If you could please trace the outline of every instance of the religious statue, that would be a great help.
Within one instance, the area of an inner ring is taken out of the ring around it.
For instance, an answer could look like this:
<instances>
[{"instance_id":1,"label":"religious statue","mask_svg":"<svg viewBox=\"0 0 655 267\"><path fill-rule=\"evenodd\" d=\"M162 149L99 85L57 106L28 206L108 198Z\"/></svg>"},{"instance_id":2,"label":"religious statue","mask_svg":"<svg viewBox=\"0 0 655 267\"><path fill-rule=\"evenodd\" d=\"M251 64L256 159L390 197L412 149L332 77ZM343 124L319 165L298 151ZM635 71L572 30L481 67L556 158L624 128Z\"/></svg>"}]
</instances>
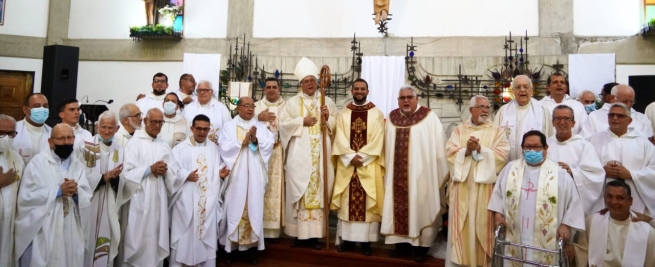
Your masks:
<instances>
[{"instance_id":1,"label":"religious statue","mask_svg":"<svg viewBox=\"0 0 655 267\"><path fill-rule=\"evenodd\" d=\"M145 4L145 9L146 15L147 25L156 25L158 22L158 11L159 9L164 7L171 2L169 1L171 0L143 0Z\"/></svg>"},{"instance_id":2,"label":"religious statue","mask_svg":"<svg viewBox=\"0 0 655 267\"><path fill-rule=\"evenodd\" d=\"M389 14L389 10L390 0L373 0L374 4L375 24L380 24L380 20L381 21L387 20L387 15Z\"/></svg>"}]
</instances>

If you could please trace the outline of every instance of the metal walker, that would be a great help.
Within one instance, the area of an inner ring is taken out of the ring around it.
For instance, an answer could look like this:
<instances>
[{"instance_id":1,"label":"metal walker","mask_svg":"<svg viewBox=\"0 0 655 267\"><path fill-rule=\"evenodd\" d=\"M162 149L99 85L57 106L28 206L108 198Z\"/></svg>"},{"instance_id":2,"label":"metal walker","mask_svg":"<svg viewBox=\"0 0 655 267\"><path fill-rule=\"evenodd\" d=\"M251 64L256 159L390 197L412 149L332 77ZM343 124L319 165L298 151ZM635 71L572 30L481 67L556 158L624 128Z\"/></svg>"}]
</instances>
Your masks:
<instances>
[{"instance_id":1,"label":"metal walker","mask_svg":"<svg viewBox=\"0 0 655 267\"><path fill-rule=\"evenodd\" d=\"M504 260L508 260L512 261L536 266L547 267L567 267L569 266L568 262L564 253L564 241L561 239L559 239L558 244L558 250L550 250L531 246L513 243L505 240L504 227L502 224L497 227L495 231L495 235L494 250L492 260L492 267L500 267L504 266ZM527 260L512 257L504 255L504 251L505 245L513 246L528 249L535 250L559 255L558 261L559 265L549 265Z\"/></svg>"}]
</instances>

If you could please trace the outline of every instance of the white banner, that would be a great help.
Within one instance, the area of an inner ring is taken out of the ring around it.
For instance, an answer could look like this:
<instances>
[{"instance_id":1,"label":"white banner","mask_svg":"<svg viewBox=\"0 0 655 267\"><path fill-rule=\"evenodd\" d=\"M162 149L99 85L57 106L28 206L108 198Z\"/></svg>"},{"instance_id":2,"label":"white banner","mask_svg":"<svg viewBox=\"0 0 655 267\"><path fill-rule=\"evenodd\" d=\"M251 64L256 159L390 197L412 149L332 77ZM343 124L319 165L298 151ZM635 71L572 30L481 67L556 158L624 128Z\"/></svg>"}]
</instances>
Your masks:
<instances>
[{"instance_id":1,"label":"white banner","mask_svg":"<svg viewBox=\"0 0 655 267\"><path fill-rule=\"evenodd\" d=\"M615 70L616 66L615 59L615 54L569 54L569 69L570 97L577 98L582 91L587 90L594 92L596 95L600 94L604 84L608 83L615 82Z\"/></svg>"}]
</instances>

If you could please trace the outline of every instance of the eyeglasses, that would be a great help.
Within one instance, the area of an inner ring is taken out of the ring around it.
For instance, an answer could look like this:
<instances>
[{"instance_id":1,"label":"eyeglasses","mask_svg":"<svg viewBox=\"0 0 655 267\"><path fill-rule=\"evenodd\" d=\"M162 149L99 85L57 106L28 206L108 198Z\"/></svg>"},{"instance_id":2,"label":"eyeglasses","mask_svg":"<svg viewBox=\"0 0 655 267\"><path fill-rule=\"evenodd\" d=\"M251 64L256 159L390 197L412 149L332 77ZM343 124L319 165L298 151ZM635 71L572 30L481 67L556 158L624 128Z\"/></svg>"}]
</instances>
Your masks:
<instances>
[{"instance_id":1,"label":"eyeglasses","mask_svg":"<svg viewBox=\"0 0 655 267\"><path fill-rule=\"evenodd\" d=\"M59 137L51 138L57 141L63 142L64 141L73 141L75 140L75 136L66 136L62 137Z\"/></svg>"},{"instance_id":2,"label":"eyeglasses","mask_svg":"<svg viewBox=\"0 0 655 267\"><path fill-rule=\"evenodd\" d=\"M476 106L473 108L477 108L483 110L491 110L491 107L489 106Z\"/></svg>"},{"instance_id":3,"label":"eyeglasses","mask_svg":"<svg viewBox=\"0 0 655 267\"><path fill-rule=\"evenodd\" d=\"M194 127L195 130L201 132L208 132L212 129L210 128L198 127Z\"/></svg>"},{"instance_id":4,"label":"eyeglasses","mask_svg":"<svg viewBox=\"0 0 655 267\"><path fill-rule=\"evenodd\" d=\"M160 120L149 120L150 123L156 125L164 125L162 124L166 121Z\"/></svg>"},{"instance_id":5,"label":"eyeglasses","mask_svg":"<svg viewBox=\"0 0 655 267\"><path fill-rule=\"evenodd\" d=\"M153 80L153 83L167 83L167 81L165 80Z\"/></svg>"},{"instance_id":6,"label":"eyeglasses","mask_svg":"<svg viewBox=\"0 0 655 267\"><path fill-rule=\"evenodd\" d=\"M526 91L531 88L529 85L517 85L513 87L514 89L518 91L519 90L526 90Z\"/></svg>"},{"instance_id":7,"label":"eyeglasses","mask_svg":"<svg viewBox=\"0 0 655 267\"><path fill-rule=\"evenodd\" d=\"M214 89L196 89L196 90L199 94L202 93L208 93L212 91Z\"/></svg>"},{"instance_id":8,"label":"eyeglasses","mask_svg":"<svg viewBox=\"0 0 655 267\"><path fill-rule=\"evenodd\" d=\"M538 151L542 150L545 147L541 146L522 146L523 150L527 150Z\"/></svg>"},{"instance_id":9,"label":"eyeglasses","mask_svg":"<svg viewBox=\"0 0 655 267\"><path fill-rule=\"evenodd\" d=\"M553 117L552 121L561 121L568 122L573 121L573 118L567 117Z\"/></svg>"},{"instance_id":10,"label":"eyeglasses","mask_svg":"<svg viewBox=\"0 0 655 267\"><path fill-rule=\"evenodd\" d=\"M417 97L412 95L410 96L400 96L399 95L398 100L401 101L411 100Z\"/></svg>"},{"instance_id":11,"label":"eyeglasses","mask_svg":"<svg viewBox=\"0 0 655 267\"><path fill-rule=\"evenodd\" d=\"M614 113L608 113L608 118L610 118L610 119L615 117L620 119L624 119L624 118L628 117L628 116L624 114Z\"/></svg>"},{"instance_id":12,"label":"eyeglasses","mask_svg":"<svg viewBox=\"0 0 655 267\"><path fill-rule=\"evenodd\" d=\"M244 104L246 105L239 105L237 106L241 106L247 109L254 108L252 109L256 108L256 105Z\"/></svg>"},{"instance_id":13,"label":"eyeglasses","mask_svg":"<svg viewBox=\"0 0 655 267\"><path fill-rule=\"evenodd\" d=\"M3 138L8 135L11 138L16 138L14 137L18 134L17 133L16 131L10 131L6 132L4 131L0 131L0 138Z\"/></svg>"},{"instance_id":14,"label":"eyeglasses","mask_svg":"<svg viewBox=\"0 0 655 267\"><path fill-rule=\"evenodd\" d=\"M188 78L184 78L181 80L188 81L195 83L195 80Z\"/></svg>"},{"instance_id":15,"label":"eyeglasses","mask_svg":"<svg viewBox=\"0 0 655 267\"><path fill-rule=\"evenodd\" d=\"M134 118L140 118L142 117L142 113L138 112L140 113L138 113L134 115L129 116L127 117Z\"/></svg>"}]
</instances>

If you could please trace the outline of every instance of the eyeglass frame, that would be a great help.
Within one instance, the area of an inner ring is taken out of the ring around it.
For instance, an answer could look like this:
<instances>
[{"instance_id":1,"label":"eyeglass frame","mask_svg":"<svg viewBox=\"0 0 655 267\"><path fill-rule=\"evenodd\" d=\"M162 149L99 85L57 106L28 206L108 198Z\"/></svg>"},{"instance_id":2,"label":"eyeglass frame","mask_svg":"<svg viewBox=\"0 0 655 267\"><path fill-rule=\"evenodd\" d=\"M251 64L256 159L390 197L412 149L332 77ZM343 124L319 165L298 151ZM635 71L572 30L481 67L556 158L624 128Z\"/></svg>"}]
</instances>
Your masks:
<instances>
[{"instance_id":1,"label":"eyeglass frame","mask_svg":"<svg viewBox=\"0 0 655 267\"><path fill-rule=\"evenodd\" d=\"M539 151L543 151L545 147L543 146L522 146L522 150L527 151L534 151L538 152Z\"/></svg>"},{"instance_id":2,"label":"eyeglass frame","mask_svg":"<svg viewBox=\"0 0 655 267\"><path fill-rule=\"evenodd\" d=\"M6 132L0 131L0 138L4 138L5 136L9 136L10 138L14 138L16 137L18 132L16 131L12 131Z\"/></svg>"},{"instance_id":3,"label":"eyeglass frame","mask_svg":"<svg viewBox=\"0 0 655 267\"><path fill-rule=\"evenodd\" d=\"M255 109L256 107L256 105L252 104L253 105L247 104L240 104L236 106L238 106L245 107L243 108L250 109L250 108Z\"/></svg>"}]
</instances>

